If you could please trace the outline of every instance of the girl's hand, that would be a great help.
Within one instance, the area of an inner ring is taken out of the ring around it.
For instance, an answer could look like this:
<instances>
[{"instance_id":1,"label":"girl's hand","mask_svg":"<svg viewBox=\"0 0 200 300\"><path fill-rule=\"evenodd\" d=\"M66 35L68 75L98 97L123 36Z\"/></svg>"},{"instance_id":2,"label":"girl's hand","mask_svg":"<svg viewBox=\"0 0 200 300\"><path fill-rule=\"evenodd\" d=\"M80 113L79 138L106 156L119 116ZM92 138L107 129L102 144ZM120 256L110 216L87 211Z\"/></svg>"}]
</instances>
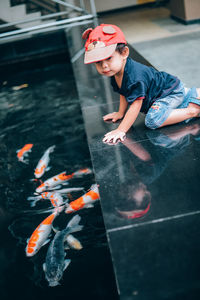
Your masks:
<instances>
[{"instance_id":1,"label":"girl's hand","mask_svg":"<svg viewBox=\"0 0 200 300\"><path fill-rule=\"evenodd\" d=\"M105 143L109 143L108 144L112 142L112 144L114 144L120 141L124 141L124 140L126 136L125 132L123 132L117 129L116 129L112 131L111 131L106 134L105 135L103 139L104 144Z\"/></svg>"},{"instance_id":2,"label":"girl's hand","mask_svg":"<svg viewBox=\"0 0 200 300\"><path fill-rule=\"evenodd\" d=\"M112 112L114 113L110 113L104 116L103 115L103 119L104 121L111 120L113 121L111 122L116 122L118 120L123 118L123 114L122 114L119 112Z\"/></svg>"}]
</instances>

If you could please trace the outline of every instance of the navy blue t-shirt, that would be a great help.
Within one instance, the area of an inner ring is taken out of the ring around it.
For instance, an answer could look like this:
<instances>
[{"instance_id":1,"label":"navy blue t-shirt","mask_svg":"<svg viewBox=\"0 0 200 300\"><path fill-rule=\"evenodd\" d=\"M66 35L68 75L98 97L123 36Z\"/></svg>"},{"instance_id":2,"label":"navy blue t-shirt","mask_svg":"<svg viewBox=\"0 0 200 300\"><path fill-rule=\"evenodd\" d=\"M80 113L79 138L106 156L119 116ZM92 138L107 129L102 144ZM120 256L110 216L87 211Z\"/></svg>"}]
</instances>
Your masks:
<instances>
[{"instance_id":1,"label":"navy blue t-shirt","mask_svg":"<svg viewBox=\"0 0 200 300\"><path fill-rule=\"evenodd\" d=\"M128 103L132 104L136 99L140 98L144 98L142 107L140 111L146 113L155 100L159 98L162 98L168 95L179 85L180 81L178 78L165 72L160 72L151 67L141 64L135 61L128 57L125 65L121 88L119 88L115 80L114 76L111 77L111 84L114 90L125 97Z\"/></svg>"}]
</instances>

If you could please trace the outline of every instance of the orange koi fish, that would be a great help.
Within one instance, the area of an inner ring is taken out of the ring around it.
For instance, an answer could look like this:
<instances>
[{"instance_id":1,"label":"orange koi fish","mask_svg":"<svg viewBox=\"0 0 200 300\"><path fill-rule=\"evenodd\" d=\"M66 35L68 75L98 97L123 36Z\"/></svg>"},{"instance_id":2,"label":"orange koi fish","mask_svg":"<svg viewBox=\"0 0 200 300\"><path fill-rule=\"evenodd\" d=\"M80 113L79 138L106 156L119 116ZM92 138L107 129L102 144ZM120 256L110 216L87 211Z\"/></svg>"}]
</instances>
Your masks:
<instances>
[{"instance_id":1,"label":"orange koi fish","mask_svg":"<svg viewBox=\"0 0 200 300\"><path fill-rule=\"evenodd\" d=\"M54 151L55 147L55 145L54 145L50 147L45 151L45 152L39 161L36 167L34 174L36 178L40 178L44 173L46 171L50 169L51 168L47 168L48 166L49 160L50 162L50 156L49 158L50 153Z\"/></svg>"},{"instance_id":2,"label":"orange koi fish","mask_svg":"<svg viewBox=\"0 0 200 300\"><path fill-rule=\"evenodd\" d=\"M88 208L94 206L91 204L100 199L97 183L96 185L95 183L94 185L92 185L89 191L90 192L88 192L79 198L69 203L65 211L65 213L71 213L79 210L83 208Z\"/></svg>"},{"instance_id":3,"label":"orange koi fish","mask_svg":"<svg viewBox=\"0 0 200 300\"><path fill-rule=\"evenodd\" d=\"M47 190L53 189L58 186L62 184L68 184L67 182L71 179L75 177L79 177L85 175L90 174L92 173L91 169L87 168L86 169L82 169L75 172L71 174L67 175L66 172L63 172L48 179L41 184L36 190L37 193L40 193Z\"/></svg>"},{"instance_id":4,"label":"orange koi fish","mask_svg":"<svg viewBox=\"0 0 200 300\"><path fill-rule=\"evenodd\" d=\"M58 214L58 211L56 210L50 215L41 222L35 230L28 241L27 240L26 252L26 256L30 257L36 254L42 246L49 242L48 237L50 234L52 229L52 225L54 220Z\"/></svg>"},{"instance_id":5,"label":"orange koi fish","mask_svg":"<svg viewBox=\"0 0 200 300\"><path fill-rule=\"evenodd\" d=\"M24 159L28 156L29 151L30 153L31 151L32 146L33 148L33 144L27 144L25 145L20 149L15 152L17 152L17 156L18 160L24 163L28 163L28 159Z\"/></svg>"}]
</instances>

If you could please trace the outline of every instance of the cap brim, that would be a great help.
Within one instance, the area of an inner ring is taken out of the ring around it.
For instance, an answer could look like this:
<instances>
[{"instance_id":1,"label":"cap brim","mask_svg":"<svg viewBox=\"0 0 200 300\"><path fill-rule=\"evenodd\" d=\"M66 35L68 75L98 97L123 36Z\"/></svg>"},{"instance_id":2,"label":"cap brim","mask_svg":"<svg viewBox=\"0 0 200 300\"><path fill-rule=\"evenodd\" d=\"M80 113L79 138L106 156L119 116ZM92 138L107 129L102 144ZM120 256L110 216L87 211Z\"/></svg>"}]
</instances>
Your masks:
<instances>
[{"instance_id":1,"label":"cap brim","mask_svg":"<svg viewBox=\"0 0 200 300\"><path fill-rule=\"evenodd\" d=\"M117 44L113 44L105 47L103 47L98 48L88 51L85 52L84 61L85 64L93 63L99 61L109 58L112 55L116 48Z\"/></svg>"},{"instance_id":2,"label":"cap brim","mask_svg":"<svg viewBox=\"0 0 200 300\"><path fill-rule=\"evenodd\" d=\"M136 210L126 211L122 211L116 208L115 209L120 216L124 218L131 219L139 218L143 216L149 211L151 202L149 202L146 208L142 210Z\"/></svg>"}]
</instances>

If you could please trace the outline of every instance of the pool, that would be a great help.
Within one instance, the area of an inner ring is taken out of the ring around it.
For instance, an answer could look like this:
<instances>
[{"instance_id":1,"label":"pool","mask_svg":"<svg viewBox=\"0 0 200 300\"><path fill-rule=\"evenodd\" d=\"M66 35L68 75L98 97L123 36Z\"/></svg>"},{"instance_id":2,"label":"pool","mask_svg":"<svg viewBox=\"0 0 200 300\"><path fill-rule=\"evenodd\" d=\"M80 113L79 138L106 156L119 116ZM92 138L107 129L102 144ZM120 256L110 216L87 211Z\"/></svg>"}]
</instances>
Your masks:
<instances>
[{"instance_id":1,"label":"pool","mask_svg":"<svg viewBox=\"0 0 200 300\"><path fill-rule=\"evenodd\" d=\"M81 219L80 223L84 226L81 231L74 234L82 244L83 249L79 251L71 249L67 251L66 257L71 259L71 263L64 273L59 285L55 287L49 287L44 275L43 266L49 244L44 245L34 257L26 257L25 249L27 240L35 229L52 211L52 207L49 201L38 201L35 206L31 207L28 197L33 196L39 181L34 181L34 170L41 157L50 146L55 145L55 149L50 155L50 169L41 177L43 181L61 172L65 171L69 174L84 168L88 168L92 170L92 166L85 133L84 125L74 78L71 66L67 61L53 60L49 59L49 64L44 65L39 62L30 63L28 68L19 68L13 72L7 72L1 79L0 102L1 141L0 146L1 157L0 174L1 181L0 186L1 191L0 208L1 237L0 260L0 291L2 300L12 299L13 297L22 299L78 299L82 297L89 299L117 299L116 287L108 245L99 200L95 203L93 208L83 209L78 212ZM82 187L82 190L69 193L68 197L70 201L79 197L88 190L95 182L94 173L77 178L73 178L66 187ZM28 156L29 162L26 164L18 161L16 151L31 142L34 146ZM63 230L72 218L72 214L67 215L63 211L56 219L54 225L57 230ZM50 240L52 240L55 233L51 233Z\"/></svg>"}]
</instances>

